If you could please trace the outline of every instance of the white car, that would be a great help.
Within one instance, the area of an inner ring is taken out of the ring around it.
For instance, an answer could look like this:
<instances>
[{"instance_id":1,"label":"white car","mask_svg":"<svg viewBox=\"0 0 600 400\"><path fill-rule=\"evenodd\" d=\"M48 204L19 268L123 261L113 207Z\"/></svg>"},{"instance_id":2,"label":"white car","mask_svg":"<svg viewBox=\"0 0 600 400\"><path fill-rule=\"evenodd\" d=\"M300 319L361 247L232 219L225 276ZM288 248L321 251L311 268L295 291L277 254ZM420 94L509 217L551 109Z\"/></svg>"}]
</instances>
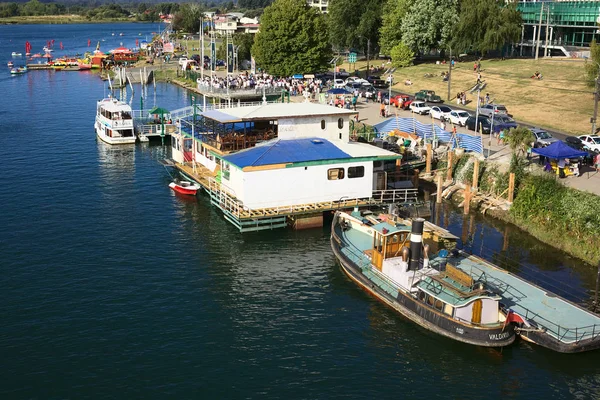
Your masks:
<instances>
[{"instance_id":1,"label":"white car","mask_svg":"<svg viewBox=\"0 0 600 400\"><path fill-rule=\"evenodd\" d=\"M427 114L430 112L430 107L426 105L426 103L422 101L414 101L410 104L410 108L412 112L422 115Z\"/></svg>"},{"instance_id":2,"label":"white car","mask_svg":"<svg viewBox=\"0 0 600 400\"><path fill-rule=\"evenodd\" d=\"M359 83L361 84L365 83L369 84L369 82L367 80L354 76L350 77L348 77L345 82L347 84L355 83Z\"/></svg>"},{"instance_id":3,"label":"white car","mask_svg":"<svg viewBox=\"0 0 600 400\"><path fill-rule=\"evenodd\" d=\"M466 111L458 110L455 110L451 111L447 120L449 120L452 124L461 126L465 126L467 120L470 116L470 114Z\"/></svg>"},{"instance_id":4,"label":"white car","mask_svg":"<svg viewBox=\"0 0 600 400\"><path fill-rule=\"evenodd\" d=\"M449 116L449 114L453 111L450 107L442 105L440 106L432 106L430 110L430 114L433 118L441 120L448 120Z\"/></svg>"},{"instance_id":5,"label":"white car","mask_svg":"<svg viewBox=\"0 0 600 400\"><path fill-rule=\"evenodd\" d=\"M346 85L345 81L342 79L337 78L337 79L334 80L333 85L334 88L344 88Z\"/></svg>"},{"instance_id":6,"label":"white car","mask_svg":"<svg viewBox=\"0 0 600 400\"><path fill-rule=\"evenodd\" d=\"M600 136L596 135L583 135L578 137L582 142L583 145L590 150L600 152Z\"/></svg>"}]
</instances>

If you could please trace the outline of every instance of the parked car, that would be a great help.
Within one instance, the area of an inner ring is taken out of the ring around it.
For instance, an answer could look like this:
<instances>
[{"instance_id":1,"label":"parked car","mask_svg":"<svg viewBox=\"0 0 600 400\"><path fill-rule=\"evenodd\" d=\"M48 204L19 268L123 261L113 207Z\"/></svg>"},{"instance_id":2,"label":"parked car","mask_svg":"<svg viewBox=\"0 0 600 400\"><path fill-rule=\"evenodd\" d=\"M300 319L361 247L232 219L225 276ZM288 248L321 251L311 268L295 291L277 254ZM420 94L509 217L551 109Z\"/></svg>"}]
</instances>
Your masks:
<instances>
[{"instance_id":1,"label":"parked car","mask_svg":"<svg viewBox=\"0 0 600 400\"><path fill-rule=\"evenodd\" d=\"M577 150L587 150L587 149L582 141L579 137L573 136L567 136L565 139L565 143L571 147Z\"/></svg>"},{"instance_id":2,"label":"parked car","mask_svg":"<svg viewBox=\"0 0 600 400\"><path fill-rule=\"evenodd\" d=\"M421 90L415 94L415 100L417 100L429 102L442 103L443 101L439 96L435 94L435 91L431 90Z\"/></svg>"},{"instance_id":3,"label":"parked car","mask_svg":"<svg viewBox=\"0 0 600 400\"><path fill-rule=\"evenodd\" d=\"M361 78L356 76L353 76L349 77L345 80L346 84L356 83L360 83L367 82L367 80Z\"/></svg>"},{"instance_id":4,"label":"parked car","mask_svg":"<svg viewBox=\"0 0 600 400\"><path fill-rule=\"evenodd\" d=\"M501 114L497 114L499 115L494 115L493 122L494 126L502 126L502 128L507 128L509 129L516 128L518 125L515 120L507 115Z\"/></svg>"},{"instance_id":5,"label":"parked car","mask_svg":"<svg viewBox=\"0 0 600 400\"><path fill-rule=\"evenodd\" d=\"M358 90L360 90L362 86L360 82L348 82L350 83L346 83L346 84L344 87L348 92L353 93Z\"/></svg>"},{"instance_id":6,"label":"parked car","mask_svg":"<svg viewBox=\"0 0 600 400\"><path fill-rule=\"evenodd\" d=\"M396 108L400 108L405 110L409 109L412 102L409 97L409 96L400 94L402 95L397 95L392 97L389 102L390 105L394 105Z\"/></svg>"},{"instance_id":7,"label":"parked car","mask_svg":"<svg viewBox=\"0 0 600 400\"><path fill-rule=\"evenodd\" d=\"M367 76L367 81L371 83L375 88L386 88L388 87L388 83L383 79L382 79L378 76L369 76L368 78Z\"/></svg>"},{"instance_id":8,"label":"parked car","mask_svg":"<svg viewBox=\"0 0 600 400\"><path fill-rule=\"evenodd\" d=\"M450 107L442 105L440 106L432 106L430 112L431 116L436 119L442 120L446 120L449 119L449 114L453 111Z\"/></svg>"},{"instance_id":9,"label":"parked car","mask_svg":"<svg viewBox=\"0 0 600 400\"><path fill-rule=\"evenodd\" d=\"M362 82L359 88L359 90L363 95L363 97L366 93L370 93L372 98L376 97L377 90L373 87L373 85L367 82Z\"/></svg>"},{"instance_id":10,"label":"parked car","mask_svg":"<svg viewBox=\"0 0 600 400\"><path fill-rule=\"evenodd\" d=\"M337 78L333 80L333 87L336 88L344 88L346 85L345 81L343 79Z\"/></svg>"},{"instance_id":11,"label":"parked car","mask_svg":"<svg viewBox=\"0 0 600 400\"><path fill-rule=\"evenodd\" d=\"M600 152L600 136L596 135L583 135L578 137L586 148L593 151L598 152Z\"/></svg>"},{"instance_id":12,"label":"parked car","mask_svg":"<svg viewBox=\"0 0 600 400\"><path fill-rule=\"evenodd\" d=\"M488 104L483 106L479 107L479 114L482 115L486 116L491 117L492 114L498 115L502 114L504 115L508 115L508 111L504 105Z\"/></svg>"},{"instance_id":13,"label":"parked car","mask_svg":"<svg viewBox=\"0 0 600 400\"><path fill-rule=\"evenodd\" d=\"M491 128L491 122L488 118L484 116L479 116L477 119L475 116L469 116L465 122L465 126L470 130L479 132L481 128L484 134L490 134ZM476 125L476 118L477 120L477 128Z\"/></svg>"},{"instance_id":14,"label":"parked car","mask_svg":"<svg viewBox=\"0 0 600 400\"><path fill-rule=\"evenodd\" d=\"M469 112L460 110L454 110L449 113L448 119L452 124L461 126L465 126L465 124L467 120L471 115Z\"/></svg>"},{"instance_id":15,"label":"parked car","mask_svg":"<svg viewBox=\"0 0 600 400\"><path fill-rule=\"evenodd\" d=\"M552 137L549 133L544 130L537 128L532 128L530 129L534 136L534 140L538 147L545 147L559 140L556 140L558 139Z\"/></svg>"},{"instance_id":16,"label":"parked car","mask_svg":"<svg viewBox=\"0 0 600 400\"><path fill-rule=\"evenodd\" d=\"M410 105L410 109L415 113L417 113L421 115L428 114L430 111L430 107L426 105L426 103L422 101L412 101Z\"/></svg>"}]
</instances>

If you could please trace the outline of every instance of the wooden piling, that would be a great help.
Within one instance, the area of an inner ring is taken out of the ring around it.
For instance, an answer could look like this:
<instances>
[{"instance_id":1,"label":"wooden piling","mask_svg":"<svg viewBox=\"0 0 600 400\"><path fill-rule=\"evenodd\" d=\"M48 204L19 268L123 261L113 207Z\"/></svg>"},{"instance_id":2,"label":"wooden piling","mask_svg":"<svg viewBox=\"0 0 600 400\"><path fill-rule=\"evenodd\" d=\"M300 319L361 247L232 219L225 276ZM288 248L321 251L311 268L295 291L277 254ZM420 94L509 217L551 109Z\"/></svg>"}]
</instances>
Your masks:
<instances>
[{"instance_id":1,"label":"wooden piling","mask_svg":"<svg viewBox=\"0 0 600 400\"><path fill-rule=\"evenodd\" d=\"M468 185L467 185L464 192L464 213L465 215L469 214L470 205L471 197L471 187Z\"/></svg>"},{"instance_id":2,"label":"wooden piling","mask_svg":"<svg viewBox=\"0 0 600 400\"><path fill-rule=\"evenodd\" d=\"M452 150L448 152L448 162L447 169L446 180L452 180L452 167L454 159L454 150L453 152Z\"/></svg>"},{"instance_id":3,"label":"wooden piling","mask_svg":"<svg viewBox=\"0 0 600 400\"><path fill-rule=\"evenodd\" d=\"M419 178L420 180L419 173L420 173L419 169L414 169L413 174L412 181L414 189L419 187Z\"/></svg>"},{"instance_id":4,"label":"wooden piling","mask_svg":"<svg viewBox=\"0 0 600 400\"><path fill-rule=\"evenodd\" d=\"M473 180L472 185L474 190L476 190L478 188L479 170L479 160L477 159L475 159L474 163Z\"/></svg>"},{"instance_id":5,"label":"wooden piling","mask_svg":"<svg viewBox=\"0 0 600 400\"><path fill-rule=\"evenodd\" d=\"M432 145L431 143L427 143L426 148L426 174L430 174L431 173L432 155Z\"/></svg>"},{"instance_id":6,"label":"wooden piling","mask_svg":"<svg viewBox=\"0 0 600 400\"><path fill-rule=\"evenodd\" d=\"M437 186L436 203L441 204L442 202L442 196L443 182L443 178L441 174L440 173L437 177Z\"/></svg>"},{"instance_id":7,"label":"wooden piling","mask_svg":"<svg viewBox=\"0 0 600 400\"><path fill-rule=\"evenodd\" d=\"M515 176L515 174L514 173L510 173L509 177L508 196L508 202L512 203L514 199Z\"/></svg>"}]
</instances>

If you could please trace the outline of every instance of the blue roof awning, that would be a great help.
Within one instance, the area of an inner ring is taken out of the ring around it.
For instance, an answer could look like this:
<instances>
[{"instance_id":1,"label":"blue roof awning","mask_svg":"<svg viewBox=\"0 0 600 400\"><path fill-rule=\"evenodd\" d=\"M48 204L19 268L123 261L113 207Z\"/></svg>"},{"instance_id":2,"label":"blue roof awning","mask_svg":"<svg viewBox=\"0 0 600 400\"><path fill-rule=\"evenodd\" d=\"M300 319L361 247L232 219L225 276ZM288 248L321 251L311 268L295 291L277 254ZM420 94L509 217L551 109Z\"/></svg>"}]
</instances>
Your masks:
<instances>
[{"instance_id":1,"label":"blue roof awning","mask_svg":"<svg viewBox=\"0 0 600 400\"><path fill-rule=\"evenodd\" d=\"M306 138L304 139L291 139L287 140L277 139L268 142L264 144L223 157L224 160L240 168L289 163L296 163L314 161L320 161L352 158L352 157L327 140L320 138Z\"/></svg>"}]
</instances>

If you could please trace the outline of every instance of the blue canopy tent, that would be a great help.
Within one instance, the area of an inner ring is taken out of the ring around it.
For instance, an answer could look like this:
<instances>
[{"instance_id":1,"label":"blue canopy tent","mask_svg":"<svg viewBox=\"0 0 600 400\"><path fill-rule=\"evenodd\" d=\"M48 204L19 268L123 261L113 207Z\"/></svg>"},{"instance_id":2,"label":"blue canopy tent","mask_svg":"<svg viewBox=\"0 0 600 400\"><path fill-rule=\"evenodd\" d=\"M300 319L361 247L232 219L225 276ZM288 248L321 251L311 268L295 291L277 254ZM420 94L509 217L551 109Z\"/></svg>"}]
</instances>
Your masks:
<instances>
[{"instance_id":1,"label":"blue canopy tent","mask_svg":"<svg viewBox=\"0 0 600 400\"><path fill-rule=\"evenodd\" d=\"M295 74L291 77L294 79L302 79L304 78L303 74Z\"/></svg>"},{"instance_id":2,"label":"blue canopy tent","mask_svg":"<svg viewBox=\"0 0 600 400\"><path fill-rule=\"evenodd\" d=\"M566 159L582 157L587 157L589 152L574 149L561 141L557 141L546 147L542 148L533 148L532 152L546 157L552 159Z\"/></svg>"}]
</instances>

